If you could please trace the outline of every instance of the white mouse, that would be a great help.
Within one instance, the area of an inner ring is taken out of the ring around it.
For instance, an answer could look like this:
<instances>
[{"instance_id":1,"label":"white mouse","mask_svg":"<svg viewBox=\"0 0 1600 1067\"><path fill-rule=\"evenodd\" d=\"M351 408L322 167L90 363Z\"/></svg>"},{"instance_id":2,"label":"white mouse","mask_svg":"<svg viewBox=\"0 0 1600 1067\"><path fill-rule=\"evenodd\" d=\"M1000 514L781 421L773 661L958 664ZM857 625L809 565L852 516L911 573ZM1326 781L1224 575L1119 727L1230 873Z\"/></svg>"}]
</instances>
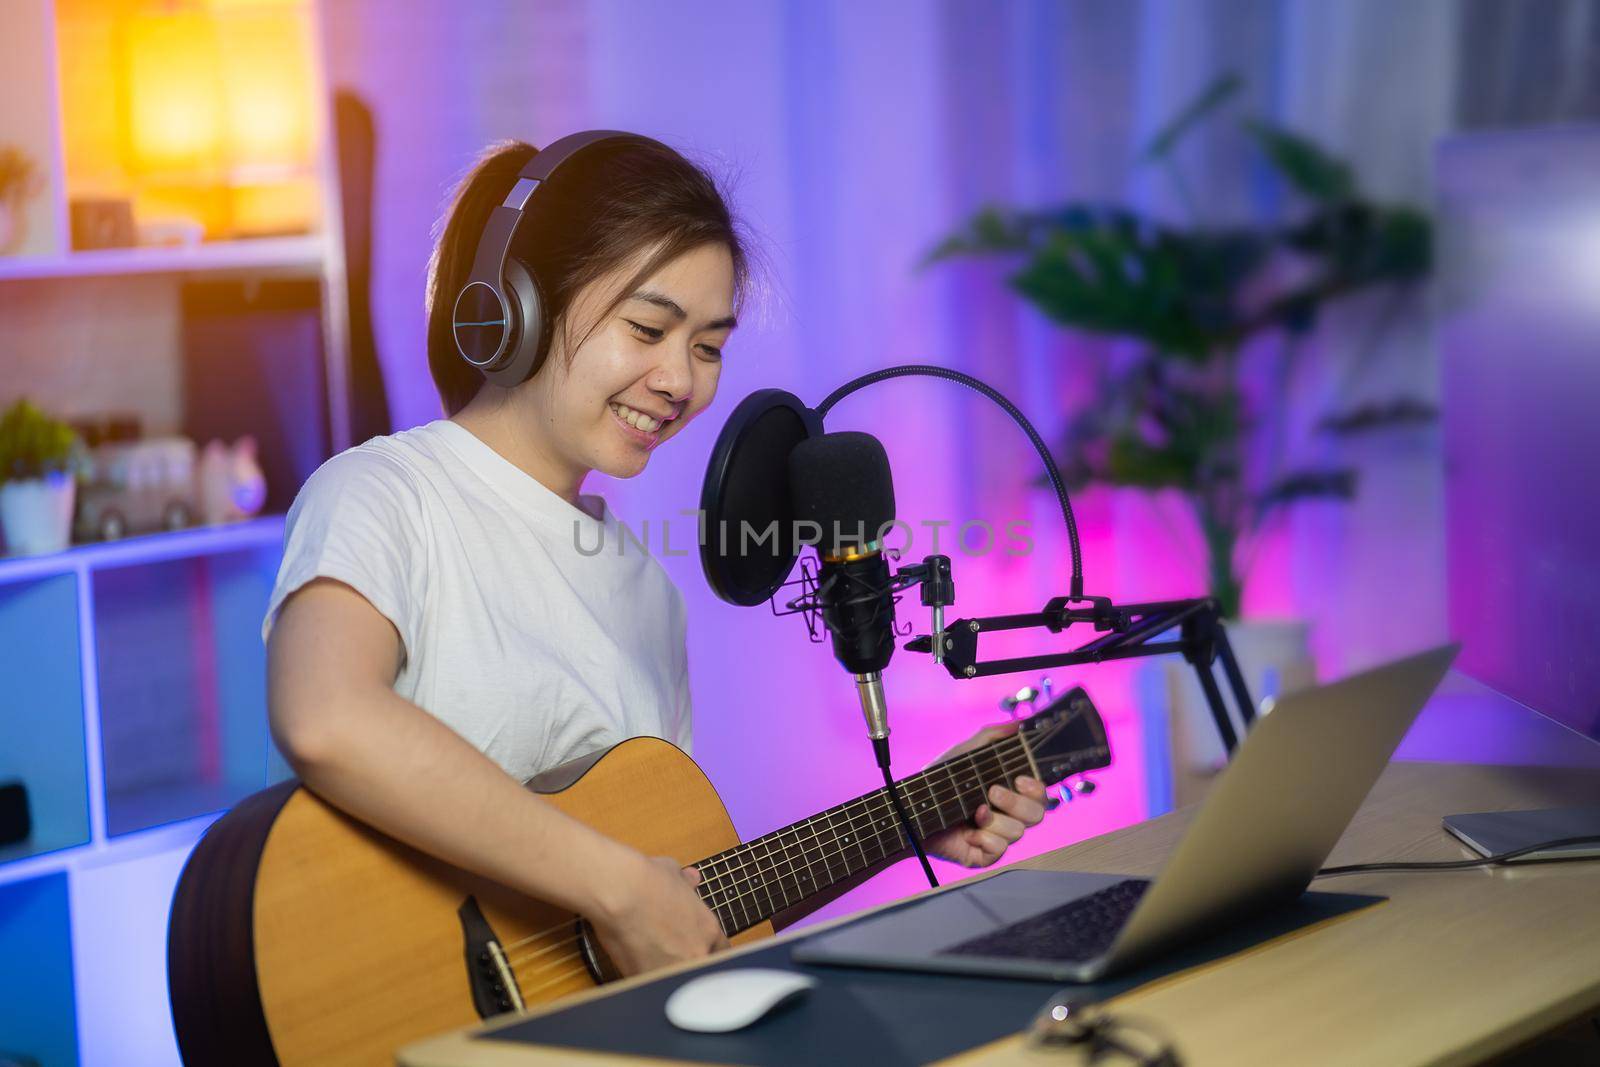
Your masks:
<instances>
[{"instance_id":1,"label":"white mouse","mask_svg":"<svg viewBox=\"0 0 1600 1067\"><path fill-rule=\"evenodd\" d=\"M679 1029L710 1033L731 1032L755 1023L781 1004L787 1003L817 984L817 979L797 972L765 968L745 968L721 971L690 980L675 990L667 999L665 1009L668 1020Z\"/></svg>"}]
</instances>

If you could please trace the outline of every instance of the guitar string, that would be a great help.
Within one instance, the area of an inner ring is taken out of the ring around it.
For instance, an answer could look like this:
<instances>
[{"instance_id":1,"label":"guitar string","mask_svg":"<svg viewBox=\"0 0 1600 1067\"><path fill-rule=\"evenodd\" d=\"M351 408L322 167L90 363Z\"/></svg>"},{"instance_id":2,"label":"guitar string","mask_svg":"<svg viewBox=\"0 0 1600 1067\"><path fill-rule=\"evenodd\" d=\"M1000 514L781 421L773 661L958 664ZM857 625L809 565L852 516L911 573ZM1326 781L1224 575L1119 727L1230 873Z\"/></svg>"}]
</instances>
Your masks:
<instances>
[{"instance_id":1,"label":"guitar string","mask_svg":"<svg viewBox=\"0 0 1600 1067\"><path fill-rule=\"evenodd\" d=\"M834 821L834 812L848 816L843 828L853 833L859 832L858 818L865 815L868 829L882 824L885 816L894 814L885 792L879 792L736 847L696 865L712 891L725 888L730 879L740 883L747 881L751 863L735 856L742 853L759 863L772 860L773 851L782 852L782 861L795 870L790 850L799 849L801 861L809 863L806 843L801 837L803 828L822 822L838 842L840 825ZM967 808L962 799L974 791L986 792L983 781L998 769L1002 781L1014 779L1019 771L1027 769L1024 753L1001 752L999 746L986 747L940 763L916 776L928 780L915 784L935 803L931 811L944 820L946 808L954 803L965 819ZM958 759L967 759L971 766L961 771L963 778L958 779L952 766ZM717 864L735 862L740 865L727 871L706 871ZM827 844L816 830L812 830L812 841L825 849ZM940 799L939 790L954 786L956 792L947 799ZM934 774L940 768L945 768L946 780L935 784ZM931 812L925 807L912 813L919 821ZM994 762L992 768L981 767L977 760L979 756ZM921 792L908 791L910 800L921 804ZM755 855L758 844L768 853L765 857ZM781 840L790 832L796 836L792 843ZM872 836L880 839L886 831L877 831ZM965 778L970 770L974 777Z\"/></svg>"},{"instance_id":2,"label":"guitar string","mask_svg":"<svg viewBox=\"0 0 1600 1067\"><path fill-rule=\"evenodd\" d=\"M918 779L928 779L922 786L930 798L937 799L937 790L931 779L932 773L942 767L946 767L946 774L950 773L949 765L963 759L973 763L973 769L978 770L974 757L980 756L993 757L1004 775L1013 780L1015 776L1012 772L1032 769L1026 748L1021 743L1017 735L1013 734L981 748L949 758L919 773L907 782L914 782ZM706 888L705 897L712 897L718 892L726 893L731 886L726 884L729 878L744 874L745 878L736 878L736 884L742 885L754 882L759 872L748 873L749 863L741 863L741 869L707 874L702 868L702 886ZM779 849L784 853L781 862L789 865L791 874L799 888L799 879L794 874L794 863L788 852L791 848L798 847L801 852L801 859L809 869L816 860L823 860L831 876L831 868L825 861L842 855L850 849L848 845L841 846L837 851L830 853L825 852L810 859L806 855L804 843L799 840L799 824L791 830L797 836L794 845L779 842ZM575 920L570 919L502 946L503 950L507 952L547 936ZM733 897L713 902L713 911L718 914L719 924L723 918L719 909L755 894L753 889ZM886 810L882 805L888 799L881 791L876 795L879 806L876 812L864 811L859 814L866 815L869 828L877 823L879 815ZM577 939L578 935L575 931L570 937L535 951L532 955L520 956L516 962L520 963L556 948L568 941ZM841 814L849 813L848 828L851 833L858 834L858 850L859 846L858 814L847 805L836 809ZM738 851L756 842L750 842L701 862L708 867L731 859L730 853ZM1040 732L1035 744L1045 742L1066 726L1067 722L1058 722ZM809 825L828 814L828 827L837 844L839 835L832 816L826 812L805 821L804 825ZM941 814L949 801L938 802L935 810ZM1001 750L1010 747L1007 742L1014 742L1017 748L1002 755ZM884 832L880 831L872 835L875 843L881 842ZM953 799L961 811L966 812L958 794ZM819 835L813 830L812 839L825 847ZM779 837L790 829L785 829L766 836ZM897 827L890 831L903 840ZM741 910L745 911L747 922L749 911L741 905ZM974 784L981 784L981 774ZM782 873L778 871L781 889ZM864 799L861 806L872 802ZM771 860L770 849L766 860ZM730 908L728 919L733 919ZM751 859L756 859L752 850ZM1015 762L1015 767L1007 765ZM757 842L764 840L758 837Z\"/></svg>"},{"instance_id":3,"label":"guitar string","mask_svg":"<svg viewBox=\"0 0 1600 1067\"><path fill-rule=\"evenodd\" d=\"M985 772L979 765L977 757L992 758L1004 777L1014 780L1018 771L1033 769L1033 760L1025 745L1018 744L1018 751L1012 751L1002 742L997 742L989 746L946 760L921 773L916 777L926 779L923 784L929 796L937 800L937 790L930 775L941 766L957 791L952 798L964 815L966 808L960 801L966 790L955 776L951 765L958 759L965 758L977 776L973 781L974 787L981 786ZM554 951L580 938L576 930L572 935L557 942L525 955L513 961L508 958L508 964L515 977L517 967L525 967L530 960ZM552 968L583 960L581 952L569 952L555 958L540 966L539 975L548 974ZM585 973L586 967L559 974L525 991L531 994L556 983L573 979ZM722 901L712 909L725 933L731 936L733 932L726 929L722 912L726 906L745 897L754 895L754 890L749 890L732 899ZM793 861L789 854L790 845L783 842L781 836L786 831L780 831L771 836L778 838L779 847L783 854L783 862L789 865L791 877L795 877ZM833 867L826 861L849 852L849 845L842 845L833 853L824 852L815 859L822 859L831 878ZM770 846L764 846L767 850L766 861L772 865L773 873L777 875L779 888L784 894L787 907L787 891L783 888L782 873L772 861ZM793 831L796 835L796 845L800 847L802 860L810 867L815 860L806 857L804 845L798 838L799 831L797 826ZM850 811L849 825L852 833L857 833L857 849L861 848L860 837L856 825L856 814ZM1043 742L1067 724L1061 723L1043 733L1038 741ZM837 828L829 814L828 826L835 839L835 844L840 843ZM899 826L892 826L892 831L900 848L904 847ZM881 849L882 832L872 834L876 846ZM940 801L935 809L943 819L943 812L946 802ZM750 925L749 911L741 904L741 910L745 911L746 930ZM877 817L868 811L869 825L873 825ZM813 840L821 844L821 836L813 830ZM536 936L512 944L522 944L541 935ZM772 903L770 889L767 894L769 908ZM727 908L729 921L733 919L731 908ZM752 849L749 853L751 860L757 860ZM879 794L878 801L887 800L886 796ZM867 800L861 805L864 809L871 801ZM706 863L718 862L719 858L714 858ZM805 822L813 823L820 815ZM849 806L845 806L840 812L849 811ZM730 857L724 856L719 860L725 862ZM558 930L561 924L549 930ZM799 881L796 876L796 884L799 889ZM521 978L517 975L520 987Z\"/></svg>"},{"instance_id":4,"label":"guitar string","mask_svg":"<svg viewBox=\"0 0 1600 1067\"><path fill-rule=\"evenodd\" d=\"M566 964L574 960L582 960L583 956L581 949L574 949L573 944L577 939L577 934L551 946L552 950L565 947L566 951L546 961L535 964L535 968L538 973L543 973L554 967ZM509 958L505 962L513 971L529 965L530 961L528 957L514 960Z\"/></svg>"},{"instance_id":5,"label":"guitar string","mask_svg":"<svg viewBox=\"0 0 1600 1067\"><path fill-rule=\"evenodd\" d=\"M919 773L907 782L920 778L926 778L939 768L959 760L982 754L995 756L1002 772L1008 772L1014 769L1007 766L1007 762L1020 760L1022 765L1027 763L1026 753L1018 743L1016 753L1009 753L1002 758L998 754L1000 749L1016 737L1012 735L975 750L945 760ZM742 869L748 865L741 864L741 869L718 873L707 873L705 869L697 865L697 869L702 871L702 885L705 889L704 896L709 897L720 891L725 892L734 886L724 884L729 878L746 872ZM570 919L503 945L502 950L509 953L513 950L545 937L560 930L576 920ZM858 819L864 814L867 818L867 824L869 828L877 823L882 813L886 811L892 814L892 808L884 808L880 806L876 812L850 812L847 829L852 833L858 833ZM743 844L700 862L709 867L718 862L723 862L730 853L746 848L753 842ZM937 792L930 779L922 788L926 791L929 797L937 799ZM813 858L817 859L829 859L843 854L850 846L845 846L838 851ZM781 848L785 854L785 862L789 862L793 872L793 862L787 858L788 849L795 846L782 844ZM804 825L808 825L823 817L825 812L805 821ZM834 831L835 843L839 837L830 815L829 828ZM887 799L880 790L876 795L880 804L886 802ZM829 811L837 811L842 814L849 810L849 804ZM713 903L713 909L722 904L730 903L737 898L729 898L728 900ZM949 801L939 802L936 810L941 813ZM737 884L744 884L752 880L753 876L739 879ZM825 847L817 833L813 831L812 838ZM796 842L802 850L802 861L805 856L803 843L798 842L798 837ZM878 832L873 835L874 839L882 837L884 832ZM775 832L781 836L787 829ZM793 832L798 835L800 831L796 828ZM959 796L954 800L959 806ZM807 861L808 868L811 861Z\"/></svg>"},{"instance_id":6,"label":"guitar string","mask_svg":"<svg viewBox=\"0 0 1600 1067\"><path fill-rule=\"evenodd\" d=\"M977 766L976 756L993 757L1004 775L1013 771L1006 763L1020 760L1027 767L1018 766L1018 770L1033 770L1034 765L1031 753L1019 734L1013 734L983 747L942 761L901 784L915 786L919 784L936 802L935 810L942 814L946 802L937 801L937 788L933 784L932 773L942 766L955 782L951 767L960 760L966 759L978 774L978 785L985 773ZM708 885L707 896L713 896L717 892L727 893L729 878L741 885L749 883L759 876L760 857L755 856L753 845L760 844L770 852L770 845L764 844L765 838L752 842L744 843L695 865L702 871L703 885ZM1046 743L1079 717L1075 715L1054 722L1036 733L1035 745ZM797 826L765 836L779 839L779 846L784 854L784 862L788 863L792 874L794 870L793 861L788 854L790 845L781 843L782 834L793 831L796 835L796 846L800 848L802 861L806 859L804 842L799 840L800 831ZM878 805L876 811L865 811L869 826L873 825L886 809L887 796L880 791L874 800L863 799L856 805L862 808L874 803ZM832 825L833 811L842 812L850 811L851 805L846 805L806 820L804 825L809 826L826 816L830 829L838 838L837 829ZM705 872L720 863L726 864L738 862L738 867L730 870ZM714 904L716 908L725 903L738 903L746 893ZM958 792L954 799L964 814L966 808L959 802L963 791L958 785ZM852 832L856 832L855 816L852 812L849 823ZM812 830L813 841L821 842L821 835ZM740 904L749 925L749 909ZM755 861L756 873L750 873L751 860ZM883 831L873 834L875 841L883 836ZM917 795L911 790L911 796L915 799Z\"/></svg>"},{"instance_id":7,"label":"guitar string","mask_svg":"<svg viewBox=\"0 0 1600 1067\"><path fill-rule=\"evenodd\" d=\"M842 846L833 852L826 851L830 843L813 829L812 840L819 851L810 851L799 830L782 830L741 847L753 862L742 861L737 868L713 875L708 881L711 893L725 892L763 880L763 864L782 880L780 864L788 866L790 875L798 889L803 881L791 850L798 849L800 862L810 871L820 859L831 878L834 872L827 860L849 851L853 845L841 840L840 826L830 817L825 820L820 816L808 821L821 821L834 838L832 844ZM864 840L870 838L881 851L881 839L887 835L896 839L896 851L905 847L902 834L886 796L880 795L863 801L856 812L851 813L843 827L858 838L854 845L867 865L885 857L889 852L870 860L865 856ZM929 795L936 801L933 809L923 808L912 814L918 823L933 813L943 822L947 819L945 811L952 803L964 818L968 818L965 796L983 788L983 779L991 775L975 763L971 769L977 773L970 786L961 785L952 775L950 784L958 791L947 800L939 800L937 792L930 788ZM1006 760L997 758L994 766L1004 778L1013 778L1023 765L1008 766ZM867 834L861 831L857 814L867 819ZM730 903L750 894L740 893L717 903ZM796 834L793 843L782 841L783 835L790 832ZM767 855L756 855L755 845L760 845Z\"/></svg>"},{"instance_id":8,"label":"guitar string","mask_svg":"<svg viewBox=\"0 0 1600 1067\"><path fill-rule=\"evenodd\" d=\"M510 951L540 937L555 931L573 921L568 919L568 922L548 929L539 934L510 943L501 948L508 953L508 965L515 967L524 965L529 961L554 951L558 948L578 940L580 935L575 931L566 937L549 945L543 946L530 952L514 957L509 956ZM812 835L824 851L819 854L815 853L809 854L802 852L802 859L809 869L818 861L822 862L830 877L833 875L832 865L826 861L845 855L853 849L850 844L840 844L836 827L830 823L830 828L835 831L833 844L840 845L834 852L825 851L828 843L821 840L820 835ZM1003 758L996 752L989 754L995 756L998 767L1007 779L1014 779L1015 773L1028 767L1026 759L1017 755L1009 755ZM787 857L787 850L793 846L780 844L780 849L786 852L783 859L774 861L770 853L765 858L771 865L771 870L779 879L779 889L785 897L784 907L788 906L787 899L787 891L783 889L781 880L784 876L777 868L778 863L787 863L790 867L790 877L795 880L797 889L800 889L800 878L794 872L793 860ZM897 845L894 851L899 851L905 848L903 834L897 822L891 824L888 830L874 831L871 836L877 849L882 849L881 839L886 835L892 835ZM718 908L726 909L728 905L741 901L747 897L753 897L757 889L763 888L766 884L763 880L760 885L755 885L743 892L713 904L714 914ZM865 860L865 852L860 842L864 835L860 831L856 822L856 817L852 816L849 829L857 835L858 841L854 848L861 851ZM871 814L869 828L883 822L882 815L886 812L892 815L892 811L880 806L875 814ZM940 817L943 818L943 809L951 802L958 804L958 809L965 815L965 806L961 804L961 796L957 795L950 801L941 802L936 810L940 813ZM741 881L740 885L751 885L759 880L761 872L756 871L748 878ZM750 911L741 904L741 910L745 912L746 927L755 924L749 922ZM975 789L982 784L982 778L973 779ZM894 852L885 852L876 859L884 859ZM768 892L769 902L769 906L772 901L772 894ZM925 811L917 814L919 819L925 815ZM725 929L723 933L728 934L733 932ZM731 909L728 918L732 920ZM973 770L980 769L974 764ZM951 761L943 761L939 766ZM1015 766L1007 766L1008 761ZM719 914L719 924L723 917ZM780 908L774 909L774 914Z\"/></svg>"},{"instance_id":9,"label":"guitar string","mask_svg":"<svg viewBox=\"0 0 1600 1067\"><path fill-rule=\"evenodd\" d=\"M978 776L973 780L975 788L982 784L982 779L985 775L976 758L981 755L987 758L992 758L1004 776L1014 778L1015 772L1031 769L1031 763L1025 750L1002 752L1001 742L943 761L924 772L920 772L919 777L924 777L940 767L945 767L947 775L952 773L950 765L958 759L966 758ZM507 962L514 975L517 968L526 966L529 961L578 940L580 935L576 931L568 937L515 959L508 958ZM548 974L552 968L563 966L582 959L582 952L567 952L540 965L539 975ZM737 931L727 931L720 908L754 895L753 888L725 901L712 909L719 919L719 925L723 925L725 934L730 936ZM568 972L529 988L525 993L530 994L557 982L574 978L585 972L586 967ZM848 845L844 845L832 853L823 852L817 859L823 860L831 876L832 872L831 865L826 864L826 860L846 854L850 849ZM961 797L966 791L952 775L951 784L956 786L958 791L952 799L958 806L958 810L965 812L965 806L960 803ZM892 825L889 832L893 834L898 844L897 851L904 848L901 828L897 825ZM740 929L746 929L763 920L750 921L749 910L741 904L741 910L745 911L745 926ZM879 832L872 835L877 847L882 848L881 839L884 832ZM930 780L926 785L929 795L936 798L937 793ZM780 879L779 888L782 889L781 874L774 864L773 869ZM941 813L947 802L940 802L936 810ZM772 895L768 892L768 906L772 903ZM820 835L813 834L814 839L821 843ZM852 815L851 825L854 832L855 820ZM881 801L888 799L880 794L877 798ZM733 919L730 907L728 917L729 921ZM780 845L786 852L790 846ZM791 866L791 876L793 876L792 861L788 861ZM520 987L522 977L517 975ZM771 862L770 854L765 858ZM785 899L787 907L787 895L785 890ZM809 867L812 861L806 860ZM512 944L525 943L526 940ZM837 843L837 834L835 834L835 843ZM860 847L858 835L858 848ZM886 856L893 853L885 853ZM797 889L799 883L797 878ZM879 811L883 810L880 806Z\"/></svg>"},{"instance_id":10,"label":"guitar string","mask_svg":"<svg viewBox=\"0 0 1600 1067\"><path fill-rule=\"evenodd\" d=\"M575 930L566 936L548 945L514 957L506 952L506 958L508 965L517 966L539 957L578 940L582 936ZM572 926L571 922L565 925Z\"/></svg>"},{"instance_id":11,"label":"guitar string","mask_svg":"<svg viewBox=\"0 0 1600 1067\"><path fill-rule=\"evenodd\" d=\"M537 949L514 958L507 956L506 964L515 972L519 968L526 968L530 962L549 953L572 944L579 940L579 934L575 932L570 934L559 941L547 945L543 945ZM578 952L567 952L545 961L539 965L536 974L542 975L549 973L550 969L567 965L575 960L582 960L582 953L580 949ZM877 848L883 849L882 840L884 833L891 833L898 844L898 848L893 851L904 851L904 837L897 821L895 824L891 825L890 830L883 830L883 832L874 833L874 840L877 844ZM997 765L1004 771L1018 771L1018 769L1027 768L1027 763L1026 759L1019 761L1014 756L1003 758L997 752L988 754L997 757ZM851 846L843 845L832 853L826 853L826 851L816 858L824 862L824 866L832 876L832 865L826 863L827 859L833 859L851 851ZM577 977L585 968L555 979L551 979L538 985L534 985L524 993L532 993L549 985L557 981L562 981L567 977ZM742 893L735 897L731 897L722 902L722 905L733 904L734 901L740 901L746 897L752 897L755 893L755 889L749 889L746 893ZM743 909L741 904L741 910L746 910L746 923L748 924L741 929L747 929L762 920L758 917L753 924L749 919L749 910ZM722 933L731 935L737 931L729 931L725 928ZM889 856L894 853L884 853L878 859ZM722 923L722 915L718 914L718 923ZM522 984L522 976L518 976L518 985ZM771 905L771 894L768 894L768 905ZM1010 761L1015 766L1006 766L1006 761ZM730 911L729 919L734 918ZM783 907L787 907L787 893L786 896L786 903ZM960 800L960 797L955 797L955 800ZM965 807L960 809L965 813ZM975 762L974 769L978 769ZM774 872L776 872L776 865L774 865ZM837 843L837 837L835 837L835 843ZM775 912L782 909L774 909ZM518 942L512 942L512 944L518 944ZM963 753L963 755L968 755L968 753ZM971 755L976 755L976 753L971 753ZM767 859L772 859L769 855ZM826 848L826 842L823 847Z\"/></svg>"},{"instance_id":12,"label":"guitar string","mask_svg":"<svg viewBox=\"0 0 1600 1067\"><path fill-rule=\"evenodd\" d=\"M744 864L741 871L728 874L746 873L746 877L737 880L737 885L746 889L714 903L714 909L727 909L729 919L735 919L730 906L737 905L744 916L742 929L746 929L788 906L787 891L782 884L784 876L776 865L780 862L790 865L790 876L796 883L797 890L802 888L800 878L794 871L793 859L786 858L774 862L771 856L765 858L770 864L770 870L776 877L779 892L784 895L784 903L773 907L777 895L770 888L774 879L766 877L760 865L763 857L753 857L755 863ZM881 853L875 860L867 861L869 865L906 848L903 833L890 808L881 804L876 810L880 817L888 815L880 821L889 828L871 833L871 838ZM803 852L801 858L809 868L820 860L832 878L833 872L828 860L862 848L861 839L864 835L858 834L857 845L843 845L835 851L808 855ZM748 906L743 902L756 896L759 891L768 898L769 913L752 919L752 915L759 911ZM892 851L883 851L882 838L891 836L897 845ZM831 885L852 873L847 870L846 874L827 883ZM928 812L924 811L915 816L919 820ZM730 887L724 886L722 890L725 894ZM826 843L817 839L826 850ZM958 796L953 802L961 804ZM965 806L958 808L965 814ZM943 804L937 810L942 811Z\"/></svg>"},{"instance_id":13,"label":"guitar string","mask_svg":"<svg viewBox=\"0 0 1600 1067\"><path fill-rule=\"evenodd\" d=\"M887 794L881 789L871 794L750 842L745 842L696 864L707 884L714 890L719 881L738 877L747 865L740 854L754 857L754 847L769 838L778 838L789 832L795 833L803 855L804 843L798 841L799 829L826 819L831 831L836 829L832 821L835 813L849 815L847 827L853 831L858 814L866 814L869 827L876 823L884 811L892 812L892 806L886 809ZM960 760L968 760L978 775L974 788L980 785L985 774L976 764L975 756L993 757L1003 776L1009 773L1008 761L1026 758L1026 752L999 754L1011 737L984 747L943 761L900 783L908 800L919 802L923 793L936 802L935 810L941 812L949 802L938 800L938 791L955 781L950 766ZM933 774L942 766L950 780L934 785ZM713 870L717 864L739 862L739 868L722 871ZM965 789L961 788L954 800L965 811L959 800ZM864 810L870 804L880 805L874 812ZM813 831L813 839L820 842L820 835ZM781 845L785 851L792 846Z\"/></svg>"},{"instance_id":14,"label":"guitar string","mask_svg":"<svg viewBox=\"0 0 1600 1067\"><path fill-rule=\"evenodd\" d=\"M519 981L519 993L525 1000L533 994L549 986L583 976L588 974L586 967L579 967L526 989L520 989ZM575 955L572 959L578 959Z\"/></svg>"},{"instance_id":15,"label":"guitar string","mask_svg":"<svg viewBox=\"0 0 1600 1067\"><path fill-rule=\"evenodd\" d=\"M1006 742L1014 740L1014 736L940 762L915 777L927 780L919 785L936 803L934 810L943 820L945 808L953 802L965 818L967 809L961 799L969 790L956 779L952 765L966 759L975 775L970 790L980 787L988 773L978 762L979 757L992 761L1004 779L1013 780L1018 773L1032 768L1026 752L1019 744L1014 750ZM732 912L735 905L743 914L741 929L746 929L763 919L751 919L752 909L744 902L762 890L768 898L768 907L774 903L774 896L759 866L746 862L739 869L703 877L707 892L703 894L727 936L736 931L728 929L728 922L740 922ZM766 860L784 898L783 908L788 906L788 892L783 883L784 876L777 864L782 863L789 867L789 877L795 881L797 890L802 887L790 849L799 848L801 860L810 871L819 860L828 873L830 885L838 881L829 861L851 851L850 844L840 844L839 824L829 815L827 825L838 848L830 853L820 834L813 830L812 838L821 851L808 853L804 842L799 839L799 829L793 829L797 839L791 844L781 842L782 830L771 836L779 837L778 851L783 853L782 858L774 862L770 845L763 846L767 853ZM837 810L849 815L845 828L857 837L855 848L869 865L878 860L866 860L859 820L865 816L869 830L886 822L884 815L892 815L892 809L887 806L887 797L881 791L871 799L863 798L859 811L851 811L849 805ZM904 848L902 833L897 825L890 825L888 830L873 830L870 836L882 859L894 853L883 850L882 839L886 834L894 838L897 851ZM940 801L932 776L942 766L958 792L948 800ZM576 932L570 937L517 958L514 962L519 964L548 952L578 937ZM563 923L503 946L508 951L560 929ZM726 862L726 857L714 857L704 863ZM751 848L747 854L759 864L761 860ZM915 815L919 821L929 813L925 809ZM735 887L746 887L743 892L728 895ZM822 818L820 814L805 822L810 824ZM713 899L719 892L723 899ZM920 796L913 790L913 798Z\"/></svg>"}]
</instances>

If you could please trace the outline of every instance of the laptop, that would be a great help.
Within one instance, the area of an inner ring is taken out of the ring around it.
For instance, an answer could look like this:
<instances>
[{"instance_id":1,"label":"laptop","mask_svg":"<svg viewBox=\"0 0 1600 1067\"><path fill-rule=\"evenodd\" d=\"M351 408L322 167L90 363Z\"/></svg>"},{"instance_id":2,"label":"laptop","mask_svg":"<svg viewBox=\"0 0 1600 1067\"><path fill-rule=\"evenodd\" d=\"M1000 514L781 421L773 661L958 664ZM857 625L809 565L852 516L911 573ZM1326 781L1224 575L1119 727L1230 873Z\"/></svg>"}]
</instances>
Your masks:
<instances>
[{"instance_id":1,"label":"laptop","mask_svg":"<svg viewBox=\"0 0 1600 1067\"><path fill-rule=\"evenodd\" d=\"M1283 697L1260 717L1212 789L1157 877L1149 879L1100 874L1027 870L1010 870L818 935L799 944L792 955L799 962L1088 982L1115 974L1227 924L1291 901L1305 891L1460 648L1453 643L1339 681Z\"/></svg>"}]
</instances>

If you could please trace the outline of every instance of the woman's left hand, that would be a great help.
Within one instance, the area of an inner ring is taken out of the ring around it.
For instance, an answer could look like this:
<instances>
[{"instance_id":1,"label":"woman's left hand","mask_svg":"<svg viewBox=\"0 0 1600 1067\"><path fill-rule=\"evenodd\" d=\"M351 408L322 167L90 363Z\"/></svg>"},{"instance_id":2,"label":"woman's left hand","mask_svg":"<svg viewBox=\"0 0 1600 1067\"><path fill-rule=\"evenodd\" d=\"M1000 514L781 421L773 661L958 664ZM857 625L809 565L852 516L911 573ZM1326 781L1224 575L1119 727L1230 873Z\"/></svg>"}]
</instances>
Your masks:
<instances>
[{"instance_id":1,"label":"woman's left hand","mask_svg":"<svg viewBox=\"0 0 1600 1067\"><path fill-rule=\"evenodd\" d=\"M1046 792L1043 784L1028 775L1015 778L1015 791L997 783L988 789L988 803L981 804L974 813L970 822L926 837L923 845L928 853L967 867L989 866L1001 858L1010 844L1020 839L1025 829L1041 822L1045 809ZM972 737L940 756L938 762L988 744L1017 731L1017 722L985 727Z\"/></svg>"}]
</instances>

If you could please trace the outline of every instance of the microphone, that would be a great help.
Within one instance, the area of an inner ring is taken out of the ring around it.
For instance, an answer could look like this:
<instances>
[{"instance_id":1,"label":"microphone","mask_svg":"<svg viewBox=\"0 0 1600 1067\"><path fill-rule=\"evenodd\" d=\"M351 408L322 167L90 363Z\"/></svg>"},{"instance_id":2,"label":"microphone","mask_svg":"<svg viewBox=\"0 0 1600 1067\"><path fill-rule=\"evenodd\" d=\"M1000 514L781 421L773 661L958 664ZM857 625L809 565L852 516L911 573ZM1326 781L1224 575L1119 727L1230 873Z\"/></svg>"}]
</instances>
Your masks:
<instances>
[{"instance_id":1,"label":"microphone","mask_svg":"<svg viewBox=\"0 0 1600 1067\"><path fill-rule=\"evenodd\" d=\"M714 446L701 493L701 561L711 588L728 603L751 607L774 596L784 585L802 550L797 527L811 526L821 563L815 593L793 603L812 602L800 611L817 611L830 632L836 659L854 676L858 697L892 808L931 886L939 884L892 775L882 674L894 651L894 595L881 538L896 514L887 454L874 436L857 432L825 433L820 414L786 391L766 388L750 395L735 408ZM935 631L942 632L938 607L951 602L947 560L943 569L929 562L936 580L924 585L923 603L936 606ZM744 552L743 534L747 529L776 531L771 550L766 554ZM738 537L739 551L730 551L723 532L731 527Z\"/></svg>"},{"instance_id":2,"label":"microphone","mask_svg":"<svg viewBox=\"0 0 1600 1067\"><path fill-rule=\"evenodd\" d=\"M896 515L889 463L881 443L870 434L850 431L816 434L795 444L788 458L788 476L795 524L809 523L817 532L816 545L821 562L815 595L838 662L854 675L858 697L891 805L931 887L939 884L892 775L887 717L881 674L894 652L894 598L888 566L882 552L882 536Z\"/></svg>"},{"instance_id":3,"label":"microphone","mask_svg":"<svg viewBox=\"0 0 1600 1067\"><path fill-rule=\"evenodd\" d=\"M838 662L854 676L863 715L881 762L886 761L889 729L881 676L895 649L894 608L888 564L882 553L882 535L896 515L889 462L881 443L870 434L850 431L821 434L797 443L788 456L788 472L795 525L808 524L816 531L815 545L820 561L816 595Z\"/></svg>"}]
</instances>

